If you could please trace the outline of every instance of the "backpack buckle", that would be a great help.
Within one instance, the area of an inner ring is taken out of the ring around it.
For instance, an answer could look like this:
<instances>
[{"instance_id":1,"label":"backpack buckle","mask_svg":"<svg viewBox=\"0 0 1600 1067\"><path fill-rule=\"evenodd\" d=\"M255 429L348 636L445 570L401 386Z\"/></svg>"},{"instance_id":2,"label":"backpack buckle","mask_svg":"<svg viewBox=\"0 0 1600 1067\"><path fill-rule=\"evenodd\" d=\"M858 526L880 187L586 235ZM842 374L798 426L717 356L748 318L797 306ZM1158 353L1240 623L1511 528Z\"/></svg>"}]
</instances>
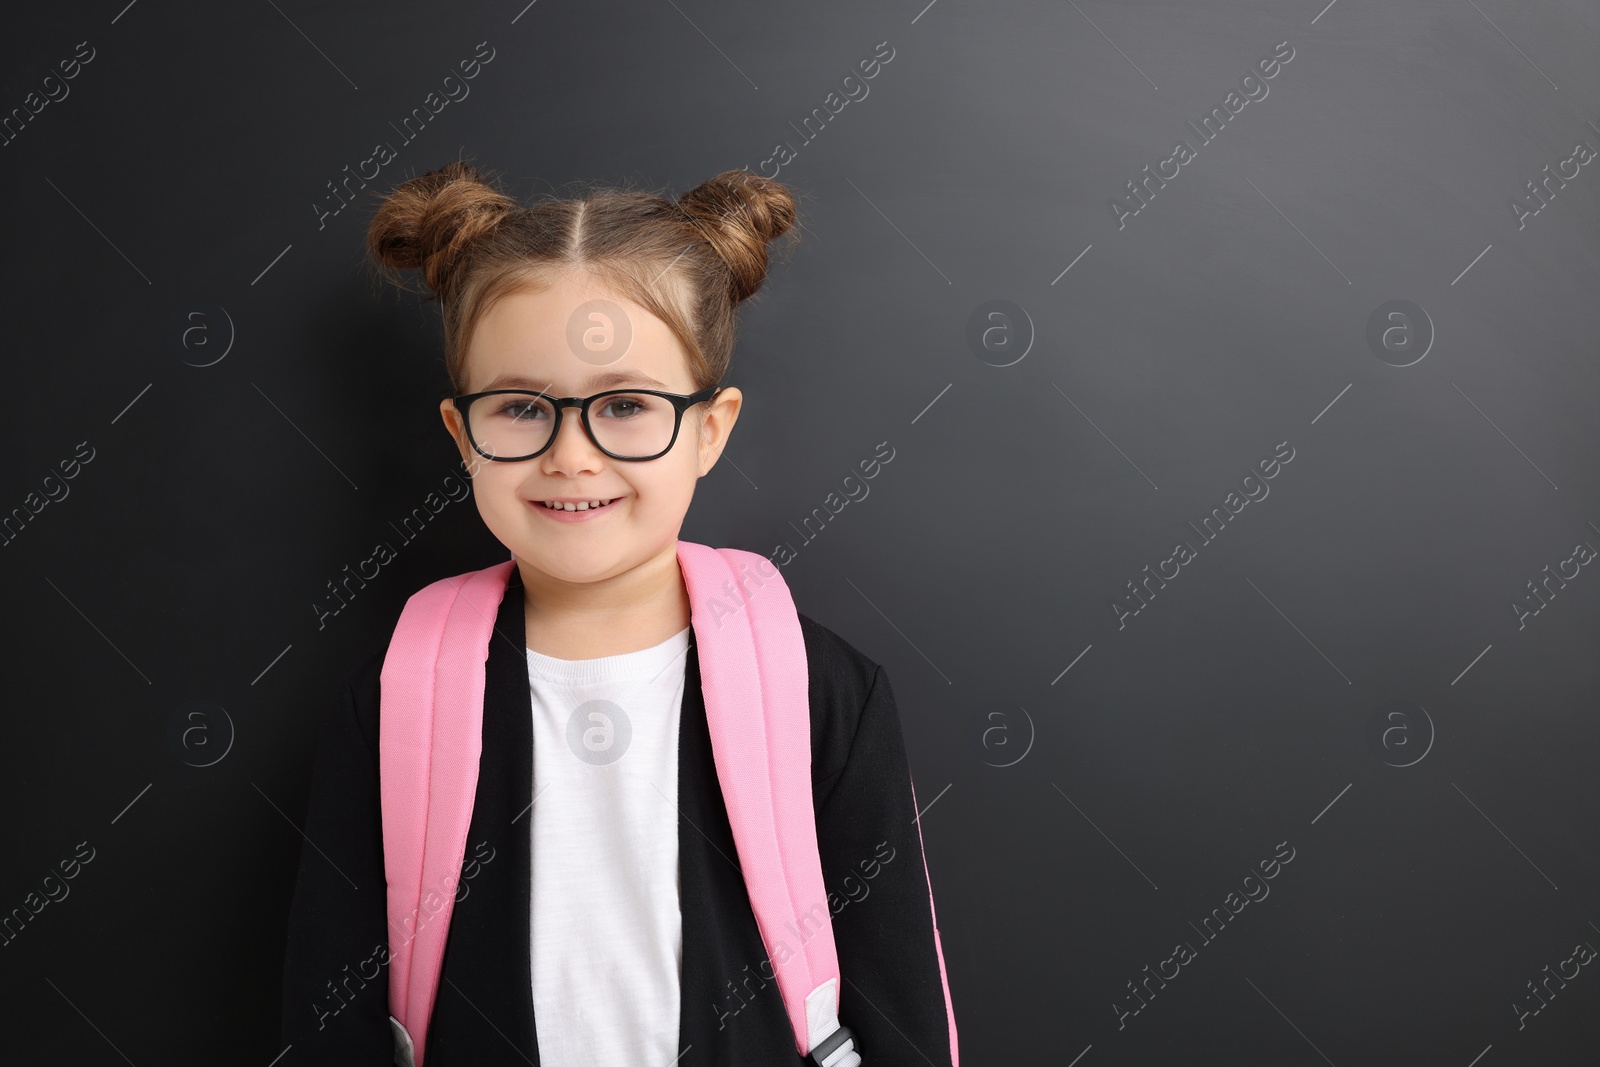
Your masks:
<instances>
[{"instance_id":1,"label":"backpack buckle","mask_svg":"<svg viewBox=\"0 0 1600 1067\"><path fill-rule=\"evenodd\" d=\"M835 1031L812 1047L806 1062L817 1067L859 1067L863 1060L854 1045L854 1035L847 1027L840 1025Z\"/></svg>"}]
</instances>

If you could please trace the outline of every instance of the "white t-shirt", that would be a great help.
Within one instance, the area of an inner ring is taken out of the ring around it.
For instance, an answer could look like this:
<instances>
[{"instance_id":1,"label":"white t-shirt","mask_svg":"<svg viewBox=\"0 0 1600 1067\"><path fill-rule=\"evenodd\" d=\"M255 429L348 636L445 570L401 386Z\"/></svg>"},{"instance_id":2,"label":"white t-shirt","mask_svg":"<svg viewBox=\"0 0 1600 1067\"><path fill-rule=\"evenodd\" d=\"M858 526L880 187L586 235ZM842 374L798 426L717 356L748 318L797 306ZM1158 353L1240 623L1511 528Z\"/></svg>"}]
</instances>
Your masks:
<instances>
[{"instance_id":1,"label":"white t-shirt","mask_svg":"<svg viewBox=\"0 0 1600 1067\"><path fill-rule=\"evenodd\" d=\"M585 660L563 660L527 649L533 714L534 776L531 827L531 975L540 1058L544 1067L632 1067L670 1064L679 1057L682 936L678 866L678 739L690 626L656 646L630 653Z\"/></svg>"}]
</instances>

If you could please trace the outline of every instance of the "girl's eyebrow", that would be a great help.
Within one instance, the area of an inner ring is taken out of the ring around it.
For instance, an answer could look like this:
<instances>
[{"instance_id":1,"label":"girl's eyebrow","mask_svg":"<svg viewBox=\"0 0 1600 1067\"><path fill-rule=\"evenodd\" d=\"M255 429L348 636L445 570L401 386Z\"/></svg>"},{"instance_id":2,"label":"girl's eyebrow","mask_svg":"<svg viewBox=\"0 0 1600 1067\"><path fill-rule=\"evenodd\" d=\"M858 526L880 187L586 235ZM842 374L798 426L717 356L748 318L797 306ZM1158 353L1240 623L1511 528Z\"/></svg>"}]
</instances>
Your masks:
<instances>
[{"instance_id":1,"label":"girl's eyebrow","mask_svg":"<svg viewBox=\"0 0 1600 1067\"><path fill-rule=\"evenodd\" d=\"M645 384L663 389L668 388L665 384L639 371L615 371L593 376L588 383L589 388L596 389L614 385Z\"/></svg>"}]
</instances>

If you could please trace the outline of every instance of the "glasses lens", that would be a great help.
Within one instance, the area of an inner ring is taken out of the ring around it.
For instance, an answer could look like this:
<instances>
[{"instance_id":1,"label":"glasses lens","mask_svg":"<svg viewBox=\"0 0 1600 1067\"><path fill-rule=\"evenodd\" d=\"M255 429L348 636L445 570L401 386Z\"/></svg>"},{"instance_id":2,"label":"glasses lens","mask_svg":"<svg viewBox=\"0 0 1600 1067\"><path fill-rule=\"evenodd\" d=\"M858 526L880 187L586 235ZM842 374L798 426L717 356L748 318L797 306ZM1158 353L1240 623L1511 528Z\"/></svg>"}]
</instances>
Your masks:
<instances>
[{"instance_id":1,"label":"glasses lens","mask_svg":"<svg viewBox=\"0 0 1600 1067\"><path fill-rule=\"evenodd\" d=\"M470 406L470 433L480 449L493 457L522 458L542 450L550 439L555 420L554 406L549 399L530 393L502 393L479 398ZM664 451L672 439L676 414L670 401L645 393L617 393L599 397L590 408L590 424L597 441L605 450L624 458L652 457ZM579 419L577 410L566 412L569 419Z\"/></svg>"},{"instance_id":2,"label":"glasses lens","mask_svg":"<svg viewBox=\"0 0 1600 1067\"><path fill-rule=\"evenodd\" d=\"M646 393L619 393L601 397L590 408L590 425L597 441L605 449L620 456L633 458L653 456L665 450L671 441L676 419L674 407L667 399Z\"/></svg>"}]
</instances>

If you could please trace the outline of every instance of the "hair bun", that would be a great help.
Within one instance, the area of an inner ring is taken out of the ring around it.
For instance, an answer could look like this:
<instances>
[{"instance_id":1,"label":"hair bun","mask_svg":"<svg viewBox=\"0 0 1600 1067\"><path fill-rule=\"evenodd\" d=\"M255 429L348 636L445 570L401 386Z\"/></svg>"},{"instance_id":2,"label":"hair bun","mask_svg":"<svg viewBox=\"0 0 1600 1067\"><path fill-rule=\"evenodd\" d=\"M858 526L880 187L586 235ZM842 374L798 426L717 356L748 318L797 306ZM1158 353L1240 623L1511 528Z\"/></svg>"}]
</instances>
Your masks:
<instances>
[{"instance_id":1,"label":"hair bun","mask_svg":"<svg viewBox=\"0 0 1600 1067\"><path fill-rule=\"evenodd\" d=\"M684 194L677 203L728 266L732 275L731 292L735 302L745 300L761 286L767 270L767 244L790 230L796 220L795 202L785 185L745 170L726 170Z\"/></svg>"},{"instance_id":2,"label":"hair bun","mask_svg":"<svg viewBox=\"0 0 1600 1067\"><path fill-rule=\"evenodd\" d=\"M470 163L458 160L403 183L384 199L368 227L367 242L370 258L389 270L392 279L399 283L398 271L419 267L429 288L441 300L450 288L457 271L473 243L493 229L519 205L515 200L491 186L483 173Z\"/></svg>"}]
</instances>

